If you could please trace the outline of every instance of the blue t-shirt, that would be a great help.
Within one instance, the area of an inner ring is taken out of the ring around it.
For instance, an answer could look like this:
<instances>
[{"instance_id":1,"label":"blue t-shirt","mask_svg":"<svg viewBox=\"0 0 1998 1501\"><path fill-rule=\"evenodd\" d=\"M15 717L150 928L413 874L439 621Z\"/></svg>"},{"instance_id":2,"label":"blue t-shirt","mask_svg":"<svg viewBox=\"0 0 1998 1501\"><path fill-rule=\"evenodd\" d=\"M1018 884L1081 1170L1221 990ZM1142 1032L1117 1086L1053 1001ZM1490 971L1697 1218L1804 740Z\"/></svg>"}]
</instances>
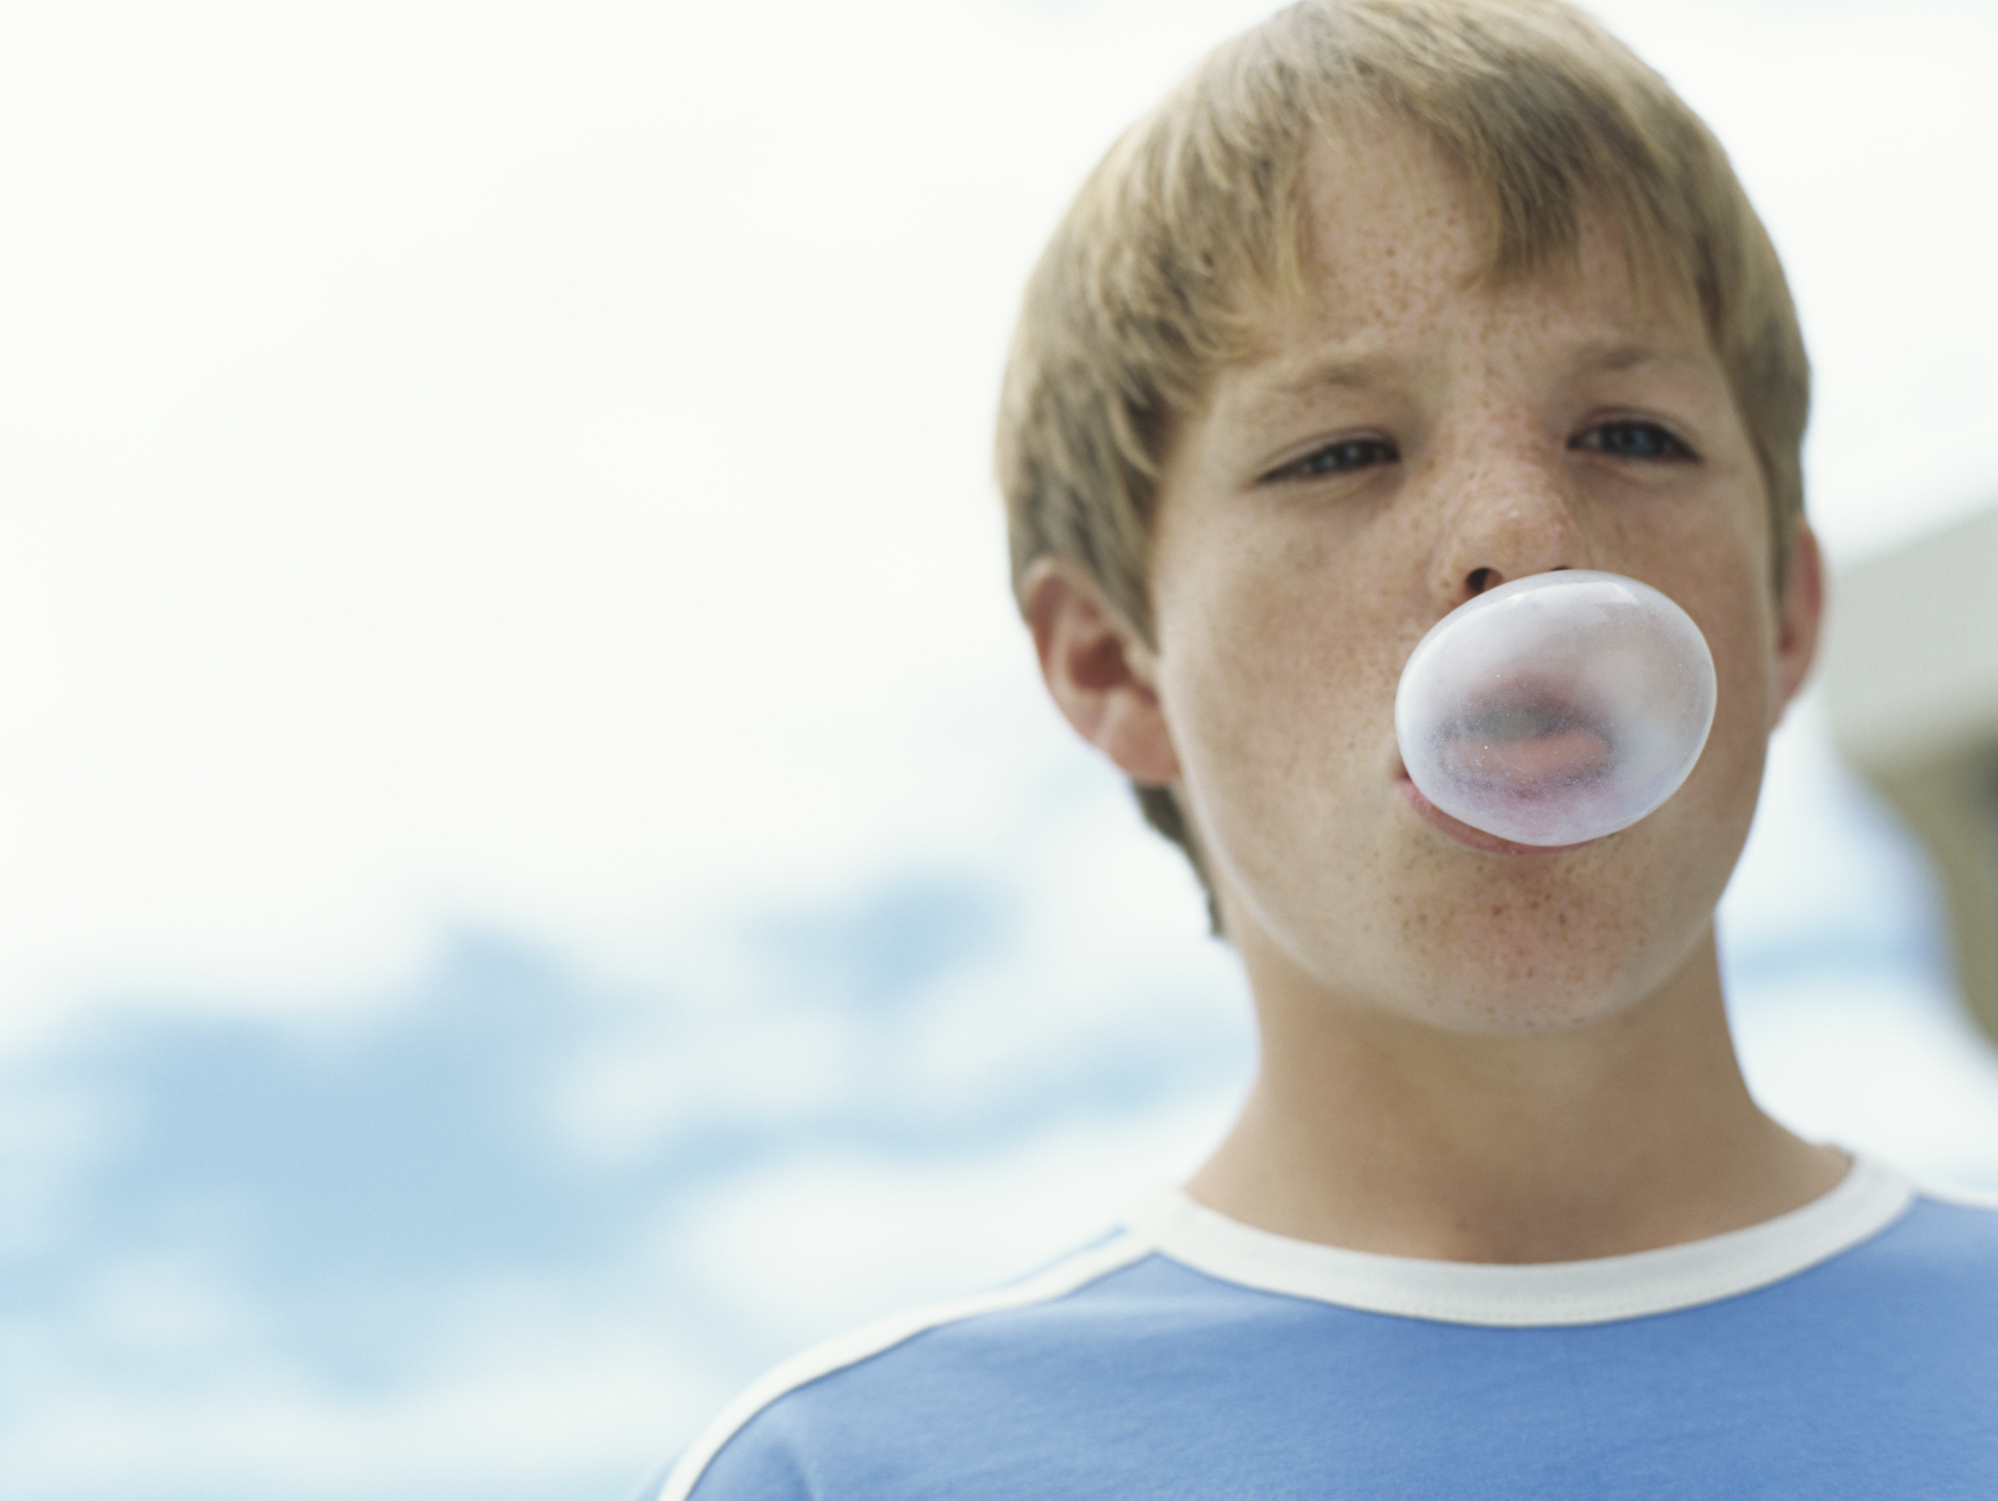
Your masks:
<instances>
[{"instance_id":1,"label":"blue t-shirt","mask_svg":"<svg viewBox=\"0 0 1998 1501\"><path fill-rule=\"evenodd\" d=\"M1014 1288L880 1324L796 1357L752 1388L692 1446L652 1496L661 1501L1077 1501L1081 1498L1312 1498L1624 1501L1628 1498L1998 1498L1998 1211L1916 1192L1894 1172L1862 1160L1828 1196L1768 1223L1688 1245L1586 1262L1507 1266L1405 1260L1289 1240L1231 1221L1175 1193L1154 1200L1117 1236Z\"/></svg>"}]
</instances>

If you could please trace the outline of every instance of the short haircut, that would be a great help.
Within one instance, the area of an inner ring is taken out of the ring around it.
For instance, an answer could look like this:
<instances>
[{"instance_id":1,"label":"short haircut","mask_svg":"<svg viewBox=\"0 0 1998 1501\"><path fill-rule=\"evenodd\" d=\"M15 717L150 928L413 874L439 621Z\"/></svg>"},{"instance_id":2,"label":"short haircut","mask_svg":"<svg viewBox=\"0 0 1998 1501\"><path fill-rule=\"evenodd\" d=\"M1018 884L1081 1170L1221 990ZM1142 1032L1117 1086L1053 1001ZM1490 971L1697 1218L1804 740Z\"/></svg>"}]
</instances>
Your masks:
<instances>
[{"instance_id":1,"label":"short haircut","mask_svg":"<svg viewBox=\"0 0 1998 1501\"><path fill-rule=\"evenodd\" d=\"M1214 52L1185 83L1120 139L1085 183L1030 278L1004 382L996 445L1016 594L1034 560L1051 555L1083 566L1130 628L1152 641L1146 565L1154 501L1177 418L1196 409L1218 369L1248 353L1263 330L1255 306L1288 305L1303 296L1300 179L1311 140L1371 118L1405 122L1426 133L1461 166L1490 213L1494 281L1522 279L1577 251L1583 212L1601 208L1620 226L1636 271L1663 275L1695 296L1766 479L1779 590L1802 506L1801 444L1809 406L1809 370L1792 301L1775 251L1713 134L1653 71L1585 14L1557 0L1303 0ZM1137 788L1146 818L1207 874L1183 812L1167 787Z\"/></svg>"}]
</instances>

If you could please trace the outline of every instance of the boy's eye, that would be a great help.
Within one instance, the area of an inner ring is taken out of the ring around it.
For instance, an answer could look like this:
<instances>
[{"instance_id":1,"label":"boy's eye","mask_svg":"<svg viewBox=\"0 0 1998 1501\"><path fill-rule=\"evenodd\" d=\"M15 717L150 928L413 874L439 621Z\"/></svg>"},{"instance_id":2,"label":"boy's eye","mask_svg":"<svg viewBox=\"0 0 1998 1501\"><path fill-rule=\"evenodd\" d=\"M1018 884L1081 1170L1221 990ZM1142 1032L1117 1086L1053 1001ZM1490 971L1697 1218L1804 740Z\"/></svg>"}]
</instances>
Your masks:
<instances>
[{"instance_id":1,"label":"boy's eye","mask_svg":"<svg viewBox=\"0 0 1998 1501\"><path fill-rule=\"evenodd\" d=\"M1629 420L1608 422L1589 429L1572 440L1571 447L1604 453L1614 457L1639 460L1690 460L1696 456L1685 443L1662 426L1652 422Z\"/></svg>"},{"instance_id":2,"label":"boy's eye","mask_svg":"<svg viewBox=\"0 0 1998 1501\"><path fill-rule=\"evenodd\" d=\"M1380 438L1363 437L1340 440L1276 471L1269 478L1313 477L1346 472L1378 464L1395 462L1399 456L1393 444Z\"/></svg>"}]
</instances>

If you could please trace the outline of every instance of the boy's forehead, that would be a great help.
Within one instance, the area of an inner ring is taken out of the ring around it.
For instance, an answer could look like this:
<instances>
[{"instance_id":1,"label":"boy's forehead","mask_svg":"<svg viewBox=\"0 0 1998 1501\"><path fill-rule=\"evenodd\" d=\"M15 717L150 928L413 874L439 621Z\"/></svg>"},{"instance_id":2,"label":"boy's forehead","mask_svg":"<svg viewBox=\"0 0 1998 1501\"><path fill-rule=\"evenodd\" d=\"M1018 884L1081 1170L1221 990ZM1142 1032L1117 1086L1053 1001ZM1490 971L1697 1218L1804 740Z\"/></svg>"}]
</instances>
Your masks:
<instances>
[{"instance_id":1,"label":"boy's forehead","mask_svg":"<svg viewBox=\"0 0 1998 1501\"><path fill-rule=\"evenodd\" d=\"M1403 375L1425 338L1463 332L1467 323L1489 322L1497 333L1540 344L1578 370L1668 370L1686 377L1721 378L1720 368L1693 292L1652 257L1633 253L1623 228L1603 205L1584 206L1567 250L1513 276L1498 275L1496 215L1459 163L1416 127L1367 120L1315 135L1302 154L1297 200L1295 279L1247 299L1256 337L1220 384L1251 387L1259 400L1304 399L1330 388L1371 389Z\"/></svg>"},{"instance_id":2,"label":"boy's forehead","mask_svg":"<svg viewBox=\"0 0 1998 1501\"><path fill-rule=\"evenodd\" d=\"M1295 218L1297 279L1291 286L1272 285L1260 298L1267 322L1288 324L1302 315L1323 324L1360 326L1427 312L1444 302L1460 305L1464 293L1484 292L1495 305L1549 301L1537 294L1550 288L1562 295L1553 301L1609 325L1697 327L1697 343L1708 343L1693 290L1659 247L1649 246L1618 217L1605 194L1583 195L1573 217L1573 232L1552 243L1533 263L1511 268L1501 265L1500 206L1495 190L1482 189L1456 157L1424 130L1402 121L1367 117L1312 131L1301 152Z\"/></svg>"},{"instance_id":3,"label":"boy's forehead","mask_svg":"<svg viewBox=\"0 0 1998 1501\"><path fill-rule=\"evenodd\" d=\"M1316 128L1306 137L1299 160L1295 231L1298 237L1298 263L1310 286L1385 269L1411 288L1440 273L1466 282L1484 275L1497 245L1491 218L1465 169L1434 139L1410 124L1365 116Z\"/></svg>"}]
</instances>

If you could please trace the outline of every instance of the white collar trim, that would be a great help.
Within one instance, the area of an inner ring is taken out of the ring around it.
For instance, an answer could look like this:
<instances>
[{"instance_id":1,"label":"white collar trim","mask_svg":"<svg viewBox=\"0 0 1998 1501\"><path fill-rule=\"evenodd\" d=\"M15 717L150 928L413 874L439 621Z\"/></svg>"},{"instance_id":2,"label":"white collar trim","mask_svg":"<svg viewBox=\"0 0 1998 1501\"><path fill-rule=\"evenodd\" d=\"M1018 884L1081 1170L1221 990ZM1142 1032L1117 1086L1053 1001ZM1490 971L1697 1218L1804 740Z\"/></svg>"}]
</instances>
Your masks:
<instances>
[{"instance_id":1,"label":"white collar trim","mask_svg":"<svg viewBox=\"0 0 1998 1501\"><path fill-rule=\"evenodd\" d=\"M1915 1196L1911 1184L1886 1166L1857 1157L1841 1182L1818 1200L1766 1222L1699 1241L1614 1257L1558 1263L1493 1265L1414 1259L1363 1252L1287 1238L1226 1218L1174 1188L1152 1197L1127 1219L1131 1231L1164 1255L1199 1271L1240 1285L1379 1313L1493 1327L1570 1326L1626 1320L1698 1306L1773 1284L1843 1252L1883 1230L1905 1212Z\"/></svg>"}]
</instances>

